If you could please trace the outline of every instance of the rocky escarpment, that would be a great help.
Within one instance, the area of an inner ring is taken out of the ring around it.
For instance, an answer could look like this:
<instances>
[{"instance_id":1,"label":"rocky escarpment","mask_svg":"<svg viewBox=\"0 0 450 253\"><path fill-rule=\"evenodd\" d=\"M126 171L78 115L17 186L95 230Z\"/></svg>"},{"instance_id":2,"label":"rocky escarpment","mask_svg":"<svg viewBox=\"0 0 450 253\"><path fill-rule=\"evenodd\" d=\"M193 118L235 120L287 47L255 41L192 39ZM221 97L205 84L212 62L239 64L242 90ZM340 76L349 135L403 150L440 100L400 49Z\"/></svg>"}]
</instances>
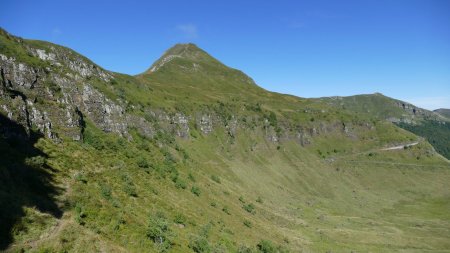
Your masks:
<instances>
[{"instance_id":1,"label":"rocky escarpment","mask_svg":"<svg viewBox=\"0 0 450 253\"><path fill-rule=\"evenodd\" d=\"M127 135L127 130L124 109L118 104L113 102L97 91L93 87L83 76L96 74L87 70L91 67L74 68L77 72L67 72L63 75L62 64L58 64L44 68L35 67L19 61L14 58L0 54L1 87L0 92L0 108L9 118L24 125L28 129L35 128L49 138L57 140L61 134L76 140L80 140L83 129L83 113L98 126L105 131L117 132L122 135ZM43 52L36 50L41 58L54 64L57 54ZM112 78L108 74L98 75L99 78ZM86 64L73 63L69 66L86 66Z\"/></svg>"},{"instance_id":2,"label":"rocky escarpment","mask_svg":"<svg viewBox=\"0 0 450 253\"><path fill-rule=\"evenodd\" d=\"M262 128L268 141L277 142L288 140L298 140L303 146L311 143L314 136L335 131L340 131L355 138L350 126L339 122L331 124L322 122L314 125L292 126L286 122L270 122L265 115L256 115L250 118L238 119L237 115L230 114L225 119L215 110L201 110L191 115L187 115L181 112L170 113L160 109L147 108L145 113L146 117L137 116L126 111L127 102L109 98L92 85L90 80L97 78L106 83L113 79L113 75L85 62L69 61L69 57L59 56L58 50L49 52L38 49L33 49L36 58L52 64L44 68L34 67L28 64L20 62L16 58L0 54L1 87L0 92L0 110L9 118L23 125L29 131L35 129L42 133L48 138L58 141L65 136L74 140L81 140L86 121L90 121L103 131L116 133L130 139L129 128L136 128L142 135L152 138L157 129L170 133L182 138L190 138L190 133L192 126L203 134L208 135L218 128L224 129L232 139L238 134L239 128L248 129L252 127L248 122L259 122L256 126ZM63 72L64 66L74 72Z\"/></svg>"},{"instance_id":3,"label":"rocky escarpment","mask_svg":"<svg viewBox=\"0 0 450 253\"><path fill-rule=\"evenodd\" d=\"M91 123L103 131L117 134L128 139L132 139L131 131L135 130L141 135L152 138L161 131L185 139L190 138L193 130L207 136L217 130L224 131L231 141L243 131L261 131L267 141L275 143L291 140L297 141L304 146L312 144L314 137L331 133L338 133L353 139L358 139L358 128L370 129L362 123L343 122L338 120L295 123L282 117L277 120L273 112L251 109L230 104L226 105L222 103L200 105L188 113L177 110L146 106L142 108L138 108L124 96L115 96L113 86L121 86L117 81L117 75L105 70L69 49L48 43L23 40L2 31L2 43L12 43L13 52L6 50L0 51L0 112L12 120L24 126L27 132L36 131L55 141L61 141L65 139L82 140L85 126ZM165 54L173 54L198 60L203 64L212 64L219 68L227 68L215 60L211 60L209 55L192 45L177 45ZM247 84L251 79L242 74L231 71L240 78L235 80Z\"/></svg>"}]
</instances>

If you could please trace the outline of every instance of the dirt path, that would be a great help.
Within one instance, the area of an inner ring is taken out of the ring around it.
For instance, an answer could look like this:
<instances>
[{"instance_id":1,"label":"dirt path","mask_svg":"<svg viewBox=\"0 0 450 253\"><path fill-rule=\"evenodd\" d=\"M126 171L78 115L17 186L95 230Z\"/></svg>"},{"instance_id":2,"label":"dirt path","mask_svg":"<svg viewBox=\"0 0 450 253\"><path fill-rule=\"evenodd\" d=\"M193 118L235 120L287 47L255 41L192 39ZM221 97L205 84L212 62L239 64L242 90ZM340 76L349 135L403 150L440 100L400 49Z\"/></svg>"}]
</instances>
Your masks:
<instances>
[{"instance_id":1,"label":"dirt path","mask_svg":"<svg viewBox=\"0 0 450 253\"><path fill-rule=\"evenodd\" d=\"M443 165L425 164L421 164L403 163L396 162L378 161L346 161L343 163L348 163L367 164L377 164L396 165L410 166L421 167L428 167L439 168L443 168L447 169L450 168L450 164L449 166Z\"/></svg>"},{"instance_id":2,"label":"dirt path","mask_svg":"<svg viewBox=\"0 0 450 253\"><path fill-rule=\"evenodd\" d=\"M414 146L418 144L419 144L418 140L417 142L415 142L407 144L391 147L380 149L382 151L393 150L404 149L405 147L409 147Z\"/></svg>"}]
</instances>

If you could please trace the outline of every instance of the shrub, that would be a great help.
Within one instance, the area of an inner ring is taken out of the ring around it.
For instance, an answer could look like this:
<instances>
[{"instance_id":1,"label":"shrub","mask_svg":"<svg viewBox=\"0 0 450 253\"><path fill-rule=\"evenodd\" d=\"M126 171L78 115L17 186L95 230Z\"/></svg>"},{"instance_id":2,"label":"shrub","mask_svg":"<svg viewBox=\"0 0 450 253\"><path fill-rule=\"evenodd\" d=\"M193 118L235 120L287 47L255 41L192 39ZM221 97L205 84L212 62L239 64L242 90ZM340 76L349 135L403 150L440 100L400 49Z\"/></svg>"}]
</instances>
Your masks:
<instances>
[{"instance_id":1,"label":"shrub","mask_svg":"<svg viewBox=\"0 0 450 253\"><path fill-rule=\"evenodd\" d=\"M200 192L200 188L196 186L192 186L191 191L191 192L197 196L200 196L201 190Z\"/></svg>"},{"instance_id":2,"label":"shrub","mask_svg":"<svg viewBox=\"0 0 450 253\"><path fill-rule=\"evenodd\" d=\"M85 176L83 176L85 175L81 173L77 173L75 176L75 180L84 184L88 183L87 182L87 180Z\"/></svg>"},{"instance_id":3,"label":"shrub","mask_svg":"<svg viewBox=\"0 0 450 253\"><path fill-rule=\"evenodd\" d=\"M265 253L275 253L277 251L276 248L271 241L267 240L262 240L257 244L257 248L260 252Z\"/></svg>"},{"instance_id":4,"label":"shrub","mask_svg":"<svg viewBox=\"0 0 450 253\"><path fill-rule=\"evenodd\" d=\"M268 118L268 122L269 120L270 125L274 127L277 126L277 118L275 113L274 112L270 112Z\"/></svg>"},{"instance_id":5,"label":"shrub","mask_svg":"<svg viewBox=\"0 0 450 253\"><path fill-rule=\"evenodd\" d=\"M150 216L149 222L147 230L147 237L151 239L155 244L160 252L164 252L168 250L172 245L171 238L172 240L172 233L170 228L167 219L163 213L158 212L154 215Z\"/></svg>"},{"instance_id":6,"label":"shrub","mask_svg":"<svg viewBox=\"0 0 450 253\"><path fill-rule=\"evenodd\" d=\"M137 163L138 167L143 168L149 168L150 165L149 164L147 160L143 157L142 157L138 159Z\"/></svg>"},{"instance_id":7,"label":"shrub","mask_svg":"<svg viewBox=\"0 0 450 253\"><path fill-rule=\"evenodd\" d=\"M181 213L177 213L174 218L174 222L178 224L186 225L186 221L187 221L186 217L182 214Z\"/></svg>"},{"instance_id":8,"label":"shrub","mask_svg":"<svg viewBox=\"0 0 450 253\"><path fill-rule=\"evenodd\" d=\"M75 207L75 219L78 224L83 226L85 225L85 221L83 220L86 216L85 212L84 214L84 209L80 203L77 203Z\"/></svg>"},{"instance_id":9,"label":"shrub","mask_svg":"<svg viewBox=\"0 0 450 253\"><path fill-rule=\"evenodd\" d=\"M129 182L125 184L124 188L124 192L129 196L133 197L137 197L137 193L134 185L130 182Z\"/></svg>"},{"instance_id":10,"label":"shrub","mask_svg":"<svg viewBox=\"0 0 450 253\"><path fill-rule=\"evenodd\" d=\"M102 184L100 186L100 190L102 195L105 199L110 200L112 199L112 193L111 189L108 185Z\"/></svg>"},{"instance_id":11,"label":"shrub","mask_svg":"<svg viewBox=\"0 0 450 253\"><path fill-rule=\"evenodd\" d=\"M229 215L231 215L231 214L227 206L224 206L222 209L222 211Z\"/></svg>"},{"instance_id":12,"label":"shrub","mask_svg":"<svg viewBox=\"0 0 450 253\"><path fill-rule=\"evenodd\" d=\"M263 203L263 201L261 197L260 196L256 199L256 203L257 202L261 204Z\"/></svg>"},{"instance_id":13,"label":"shrub","mask_svg":"<svg viewBox=\"0 0 450 253\"><path fill-rule=\"evenodd\" d=\"M243 209L250 213L254 214L255 212L255 206L251 203L248 204L243 206Z\"/></svg>"},{"instance_id":14,"label":"shrub","mask_svg":"<svg viewBox=\"0 0 450 253\"><path fill-rule=\"evenodd\" d=\"M188 179L192 181L192 182L196 182L196 180L192 173L189 173L188 175Z\"/></svg>"},{"instance_id":15,"label":"shrub","mask_svg":"<svg viewBox=\"0 0 450 253\"><path fill-rule=\"evenodd\" d=\"M207 238L206 238L202 236L196 236L190 239L189 246L194 252L198 253L211 252L211 248Z\"/></svg>"},{"instance_id":16,"label":"shrub","mask_svg":"<svg viewBox=\"0 0 450 253\"><path fill-rule=\"evenodd\" d=\"M213 201L209 204L213 207L216 207L217 205L217 203Z\"/></svg>"},{"instance_id":17,"label":"shrub","mask_svg":"<svg viewBox=\"0 0 450 253\"><path fill-rule=\"evenodd\" d=\"M252 223L248 220L244 220L243 223L246 227L251 228L252 227Z\"/></svg>"},{"instance_id":18,"label":"shrub","mask_svg":"<svg viewBox=\"0 0 450 253\"><path fill-rule=\"evenodd\" d=\"M40 168L45 165L46 159L46 158L42 156L33 156L35 157L27 158L26 159L25 163L29 166L35 168Z\"/></svg>"},{"instance_id":19,"label":"shrub","mask_svg":"<svg viewBox=\"0 0 450 253\"><path fill-rule=\"evenodd\" d=\"M121 177L122 181L124 182L124 186L123 188L125 193L130 196L135 197L137 197L136 189L134 184L132 180L127 174L123 174Z\"/></svg>"},{"instance_id":20,"label":"shrub","mask_svg":"<svg viewBox=\"0 0 450 253\"><path fill-rule=\"evenodd\" d=\"M186 189L187 187L187 185L185 181L180 178L177 178L175 184L176 188L181 189Z\"/></svg>"},{"instance_id":21,"label":"shrub","mask_svg":"<svg viewBox=\"0 0 450 253\"><path fill-rule=\"evenodd\" d=\"M251 248L247 246L243 245L242 245L237 249L237 253L254 253L255 251Z\"/></svg>"},{"instance_id":22,"label":"shrub","mask_svg":"<svg viewBox=\"0 0 450 253\"><path fill-rule=\"evenodd\" d=\"M214 175L212 175L211 178L213 181L220 184L221 182L220 178L218 176Z\"/></svg>"},{"instance_id":23,"label":"shrub","mask_svg":"<svg viewBox=\"0 0 450 253\"><path fill-rule=\"evenodd\" d=\"M105 145L101 137L92 132L90 128L86 128L84 132L83 133L83 142L88 144L98 150L103 150L105 147Z\"/></svg>"}]
</instances>

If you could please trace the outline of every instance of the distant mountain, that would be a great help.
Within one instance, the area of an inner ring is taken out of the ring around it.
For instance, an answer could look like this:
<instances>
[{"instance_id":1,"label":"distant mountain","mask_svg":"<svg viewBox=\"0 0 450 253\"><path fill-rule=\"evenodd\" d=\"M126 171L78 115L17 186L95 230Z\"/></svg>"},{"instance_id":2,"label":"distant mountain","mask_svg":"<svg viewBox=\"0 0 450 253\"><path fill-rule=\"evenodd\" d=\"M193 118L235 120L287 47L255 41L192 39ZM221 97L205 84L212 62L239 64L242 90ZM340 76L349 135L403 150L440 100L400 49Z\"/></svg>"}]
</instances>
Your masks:
<instances>
[{"instance_id":1,"label":"distant mountain","mask_svg":"<svg viewBox=\"0 0 450 253\"><path fill-rule=\"evenodd\" d=\"M443 117L435 112L420 108L407 102L388 97L380 93L374 93L376 94L359 95L344 97L329 97L319 99L331 105L339 107L345 110L370 115L374 117L387 120L396 123L402 122L406 123L415 124L425 120L444 121L448 121L448 119Z\"/></svg>"},{"instance_id":2,"label":"distant mountain","mask_svg":"<svg viewBox=\"0 0 450 253\"><path fill-rule=\"evenodd\" d=\"M437 109L433 111L441 115L450 119L450 109L446 109L442 108L441 109Z\"/></svg>"},{"instance_id":3,"label":"distant mountain","mask_svg":"<svg viewBox=\"0 0 450 253\"><path fill-rule=\"evenodd\" d=\"M245 74L224 64L193 44L178 44L171 48L144 73L133 76L108 71L70 49L47 42L23 39L0 29L0 251L15 252L336 252L447 251L450 240L449 226L450 162L437 153L427 140L420 137L431 133L440 137L448 124L443 116L379 94L339 98L306 99L264 90ZM410 126L427 126L416 133ZM429 123L439 131L430 131Z\"/></svg>"}]
</instances>

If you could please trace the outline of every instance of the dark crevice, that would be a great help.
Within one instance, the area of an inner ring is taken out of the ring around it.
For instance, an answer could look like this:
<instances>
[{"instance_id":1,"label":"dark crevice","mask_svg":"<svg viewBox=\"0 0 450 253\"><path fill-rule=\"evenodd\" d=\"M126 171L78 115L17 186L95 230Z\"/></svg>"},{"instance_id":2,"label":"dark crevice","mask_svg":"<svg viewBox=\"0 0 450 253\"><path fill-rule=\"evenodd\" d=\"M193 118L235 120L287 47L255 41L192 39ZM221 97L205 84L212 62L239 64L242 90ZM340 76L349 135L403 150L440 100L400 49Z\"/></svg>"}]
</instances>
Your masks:
<instances>
[{"instance_id":1,"label":"dark crevice","mask_svg":"<svg viewBox=\"0 0 450 253\"><path fill-rule=\"evenodd\" d=\"M36 74L35 78L32 83L30 87L30 89L34 89L36 84L38 81L39 76L37 75Z\"/></svg>"},{"instance_id":2,"label":"dark crevice","mask_svg":"<svg viewBox=\"0 0 450 253\"><path fill-rule=\"evenodd\" d=\"M0 68L0 72L2 80L2 84L5 90L6 88L7 90L7 81L4 73L4 69L2 68Z\"/></svg>"},{"instance_id":3,"label":"dark crevice","mask_svg":"<svg viewBox=\"0 0 450 253\"><path fill-rule=\"evenodd\" d=\"M85 138L84 137L84 133L86 126L86 122L85 122L83 113L80 111L78 107L77 108L76 106L75 111L79 117L78 123L81 128L80 133L81 131L81 139Z\"/></svg>"}]
</instances>

